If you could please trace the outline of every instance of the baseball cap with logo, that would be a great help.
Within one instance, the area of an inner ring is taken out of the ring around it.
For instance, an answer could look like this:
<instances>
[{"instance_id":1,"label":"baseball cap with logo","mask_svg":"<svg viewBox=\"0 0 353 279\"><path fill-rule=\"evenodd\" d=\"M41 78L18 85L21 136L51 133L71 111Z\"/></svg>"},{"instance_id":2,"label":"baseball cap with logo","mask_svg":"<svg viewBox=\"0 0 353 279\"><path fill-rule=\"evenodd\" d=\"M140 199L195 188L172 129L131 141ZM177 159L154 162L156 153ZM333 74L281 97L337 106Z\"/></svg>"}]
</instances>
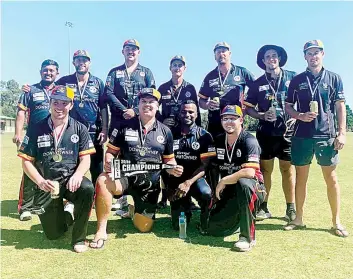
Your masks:
<instances>
[{"instance_id":1,"label":"baseball cap with logo","mask_svg":"<svg viewBox=\"0 0 353 279\"><path fill-rule=\"evenodd\" d=\"M224 107L221 113L221 117L227 115L232 115L242 117L243 115L242 110L239 106L233 105L228 105Z\"/></svg>"},{"instance_id":2,"label":"baseball cap with logo","mask_svg":"<svg viewBox=\"0 0 353 279\"><path fill-rule=\"evenodd\" d=\"M41 68L51 65L56 66L57 70L59 67L59 66L57 62L53 60L49 59L45 60L44 60L41 65Z\"/></svg>"},{"instance_id":3,"label":"baseball cap with logo","mask_svg":"<svg viewBox=\"0 0 353 279\"><path fill-rule=\"evenodd\" d=\"M185 67L186 63L186 61L184 56L181 56L177 55L173 57L172 58L170 62L171 65L173 62L173 61L178 60L182 61Z\"/></svg>"},{"instance_id":4,"label":"baseball cap with logo","mask_svg":"<svg viewBox=\"0 0 353 279\"><path fill-rule=\"evenodd\" d=\"M220 42L216 44L214 48L214 52L217 50L215 49L222 48L228 48L226 49L230 50L230 45L228 43L224 42Z\"/></svg>"},{"instance_id":5,"label":"baseball cap with logo","mask_svg":"<svg viewBox=\"0 0 353 279\"><path fill-rule=\"evenodd\" d=\"M128 39L130 40L126 40L123 45L123 49L124 47L129 45L130 46L134 46L138 48L139 49L140 49L140 45L138 41L134 39Z\"/></svg>"},{"instance_id":6,"label":"baseball cap with logo","mask_svg":"<svg viewBox=\"0 0 353 279\"><path fill-rule=\"evenodd\" d=\"M139 95L139 98L141 98L145 96L152 96L158 100L156 101L159 101L161 97L161 95L159 91L153 88L146 88L142 89Z\"/></svg>"},{"instance_id":7,"label":"baseball cap with logo","mask_svg":"<svg viewBox=\"0 0 353 279\"><path fill-rule=\"evenodd\" d=\"M305 43L305 44L303 48L303 52L305 53L308 49L314 48L318 48L323 50L324 49L324 45L322 41L320 40L312 40Z\"/></svg>"},{"instance_id":8,"label":"baseball cap with logo","mask_svg":"<svg viewBox=\"0 0 353 279\"><path fill-rule=\"evenodd\" d=\"M73 55L73 60L78 57L85 57L89 59L90 60L91 60L91 56L89 55L88 51L84 50L77 50Z\"/></svg>"},{"instance_id":9,"label":"baseball cap with logo","mask_svg":"<svg viewBox=\"0 0 353 279\"><path fill-rule=\"evenodd\" d=\"M74 92L72 88L66 86L58 85L54 87L50 96L50 99L57 100L72 102L74 97Z\"/></svg>"}]
</instances>

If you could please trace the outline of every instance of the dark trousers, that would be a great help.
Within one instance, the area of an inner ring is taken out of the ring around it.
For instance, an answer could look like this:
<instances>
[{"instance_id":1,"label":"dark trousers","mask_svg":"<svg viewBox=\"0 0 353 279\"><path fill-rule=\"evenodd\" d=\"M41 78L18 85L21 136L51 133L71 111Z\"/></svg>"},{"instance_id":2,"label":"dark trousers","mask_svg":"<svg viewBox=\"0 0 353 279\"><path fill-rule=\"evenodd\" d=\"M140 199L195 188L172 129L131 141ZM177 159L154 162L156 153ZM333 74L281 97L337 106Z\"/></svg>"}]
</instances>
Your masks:
<instances>
[{"instance_id":1,"label":"dark trousers","mask_svg":"<svg viewBox=\"0 0 353 279\"><path fill-rule=\"evenodd\" d=\"M253 179L242 178L235 184L226 186L221 195L221 199L214 204L210 212L210 216L208 226L208 233L217 236L223 236L231 234L240 227L240 235L246 237L249 242L255 239L255 220L256 210L264 200L265 194L264 186Z\"/></svg>"},{"instance_id":2,"label":"dark trousers","mask_svg":"<svg viewBox=\"0 0 353 279\"><path fill-rule=\"evenodd\" d=\"M93 202L94 192L94 187L91 181L84 176L81 185L74 194L67 189L66 188L66 182L60 185L60 198L52 200L50 196L50 193L39 190L36 191L35 204L43 209L44 213L40 214L39 216L44 232L49 240L53 240L58 238L66 232L68 227L65 219L64 208L62 198L66 199L74 204L74 217L75 221L72 232L72 245L77 243L86 239L88 222Z\"/></svg>"},{"instance_id":3,"label":"dark trousers","mask_svg":"<svg viewBox=\"0 0 353 279\"><path fill-rule=\"evenodd\" d=\"M93 185L95 185L98 177L103 171L103 145L95 144L96 153L91 155L90 154L91 158L90 171Z\"/></svg>"},{"instance_id":4,"label":"dark trousers","mask_svg":"<svg viewBox=\"0 0 353 279\"><path fill-rule=\"evenodd\" d=\"M188 222L190 221L192 214L190 207L190 201L191 197L195 198L199 205L201 209L200 218L201 227L206 230L209 216L209 207L211 203L212 197L212 193L211 188L208 184L204 178L199 178L195 183L191 185L190 189L186 196L175 201L170 201L171 209L172 225L174 229L179 230L179 217L181 212L185 212L186 217ZM169 184L168 187L169 197L173 194L179 185L174 184L173 186Z\"/></svg>"},{"instance_id":5,"label":"dark trousers","mask_svg":"<svg viewBox=\"0 0 353 279\"><path fill-rule=\"evenodd\" d=\"M24 211L32 211L34 198L35 190L37 189L37 185L24 173L23 172L19 193L18 207L18 211L21 215Z\"/></svg>"}]
</instances>

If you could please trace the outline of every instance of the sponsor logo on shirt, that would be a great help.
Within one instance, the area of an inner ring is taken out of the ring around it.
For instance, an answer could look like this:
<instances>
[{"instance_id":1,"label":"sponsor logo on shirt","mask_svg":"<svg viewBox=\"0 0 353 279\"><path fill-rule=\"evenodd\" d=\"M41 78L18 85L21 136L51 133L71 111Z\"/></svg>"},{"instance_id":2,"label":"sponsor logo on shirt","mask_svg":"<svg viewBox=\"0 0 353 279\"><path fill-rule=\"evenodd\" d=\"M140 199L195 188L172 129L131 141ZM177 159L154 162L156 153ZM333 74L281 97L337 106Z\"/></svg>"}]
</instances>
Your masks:
<instances>
[{"instance_id":1,"label":"sponsor logo on shirt","mask_svg":"<svg viewBox=\"0 0 353 279\"><path fill-rule=\"evenodd\" d=\"M269 90L269 85L261 85L263 86L259 86L259 92Z\"/></svg>"},{"instance_id":2,"label":"sponsor logo on shirt","mask_svg":"<svg viewBox=\"0 0 353 279\"><path fill-rule=\"evenodd\" d=\"M299 90L304 90L308 89L308 83L306 82L302 82L304 83L299 84Z\"/></svg>"},{"instance_id":3,"label":"sponsor logo on shirt","mask_svg":"<svg viewBox=\"0 0 353 279\"><path fill-rule=\"evenodd\" d=\"M194 150L198 150L200 148L200 144L198 142L194 142L192 143L192 147Z\"/></svg>"},{"instance_id":4,"label":"sponsor logo on shirt","mask_svg":"<svg viewBox=\"0 0 353 279\"><path fill-rule=\"evenodd\" d=\"M77 134L73 134L70 139L71 139L71 142L76 143L79 141L79 136Z\"/></svg>"},{"instance_id":5,"label":"sponsor logo on shirt","mask_svg":"<svg viewBox=\"0 0 353 279\"><path fill-rule=\"evenodd\" d=\"M218 85L219 83L219 78L217 78L215 79L209 80L209 87L213 87Z\"/></svg>"}]
</instances>

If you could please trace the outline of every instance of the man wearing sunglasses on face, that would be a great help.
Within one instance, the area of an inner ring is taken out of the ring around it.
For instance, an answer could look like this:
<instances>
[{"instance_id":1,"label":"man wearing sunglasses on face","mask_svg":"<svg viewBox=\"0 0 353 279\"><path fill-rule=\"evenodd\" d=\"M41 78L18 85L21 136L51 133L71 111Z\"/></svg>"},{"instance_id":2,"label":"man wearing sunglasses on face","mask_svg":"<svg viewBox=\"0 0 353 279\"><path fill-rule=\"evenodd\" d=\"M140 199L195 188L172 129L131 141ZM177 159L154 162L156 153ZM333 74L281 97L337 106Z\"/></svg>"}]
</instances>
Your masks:
<instances>
[{"instance_id":1,"label":"man wearing sunglasses on face","mask_svg":"<svg viewBox=\"0 0 353 279\"><path fill-rule=\"evenodd\" d=\"M261 172L259 163L261 150L255 137L248 132L242 129L243 117L241 107L228 105L221 111L221 118L222 126L225 132L215 139L216 156L212 159L217 168L220 179L215 190L215 194L218 200L211 209L207 232L212 235L226 235L234 233L237 228L240 228L240 234L239 239L234 246L234 250L243 252L251 250L255 243L255 218L256 210L263 201L265 196L265 189L263 183L263 177Z\"/></svg>"}]
</instances>

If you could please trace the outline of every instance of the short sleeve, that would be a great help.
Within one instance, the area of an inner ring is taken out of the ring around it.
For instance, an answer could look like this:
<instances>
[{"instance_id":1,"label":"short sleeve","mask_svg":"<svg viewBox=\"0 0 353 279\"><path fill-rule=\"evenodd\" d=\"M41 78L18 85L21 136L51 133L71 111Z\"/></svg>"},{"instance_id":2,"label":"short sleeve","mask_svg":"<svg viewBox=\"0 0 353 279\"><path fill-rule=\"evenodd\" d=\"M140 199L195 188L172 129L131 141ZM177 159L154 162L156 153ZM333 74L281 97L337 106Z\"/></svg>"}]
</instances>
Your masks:
<instances>
[{"instance_id":1,"label":"short sleeve","mask_svg":"<svg viewBox=\"0 0 353 279\"><path fill-rule=\"evenodd\" d=\"M211 98L216 96L213 92L212 88L209 85L209 81L208 74L203 81L203 82L200 89L198 96L202 99L207 100L211 97Z\"/></svg>"},{"instance_id":2,"label":"short sleeve","mask_svg":"<svg viewBox=\"0 0 353 279\"><path fill-rule=\"evenodd\" d=\"M334 91L335 93L333 97L335 102L338 101L345 101L345 99L343 87L343 83L340 76L338 75L337 75L334 86L335 86Z\"/></svg>"},{"instance_id":3,"label":"short sleeve","mask_svg":"<svg viewBox=\"0 0 353 279\"><path fill-rule=\"evenodd\" d=\"M27 132L24 138L18 151L18 156L23 159L29 161L35 161L35 160L37 153L37 145L36 147L37 141L37 136L34 129L30 129L32 130L27 130Z\"/></svg>"},{"instance_id":4,"label":"short sleeve","mask_svg":"<svg viewBox=\"0 0 353 279\"><path fill-rule=\"evenodd\" d=\"M96 153L93 142L92 141L87 128L83 125L80 126L79 145L79 155L80 157L86 155L88 155Z\"/></svg>"},{"instance_id":5,"label":"short sleeve","mask_svg":"<svg viewBox=\"0 0 353 279\"><path fill-rule=\"evenodd\" d=\"M245 141L244 148L245 149L241 151L244 152L244 157L245 161L242 165L242 168L249 168L260 169L260 156L261 150L259 146L258 142L256 138L252 136L253 137L248 137Z\"/></svg>"},{"instance_id":6,"label":"short sleeve","mask_svg":"<svg viewBox=\"0 0 353 279\"><path fill-rule=\"evenodd\" d=\"M244 77L246 82L246 84L250 89L250 87L253 83L255 81L255 77L249 70L245 69L244 73Z\"/></svg>"},{"instance_id":7,"label":"short sleeve","mask_svg":"<svg viewBox=\"0 0 353 279\"><path fill-rule=\"evenodd\" d=\"M99 94L98 105L100 109L104 109L107 108L107 101L104 96L104 84L102 80L100 79L98 79L99 90Z\"/></svg>"},{"instance_id":8,"label":"short sleeve","mask_svg":"<svg viewBox=\"0 0 353 279\"><path fill-rule=\"evenodd\" d=\"M31 92L30 90L28 93L24 92L22 92L19 98L18 103L18 109L26 111L28 110L30 100Z\"/></svg>"},{"instance_id":9,"label":"short sleeve","mask_svg":"<svg viewBox=\"0 0 353 279\"><path fill-rule=\"evenodd\" d=\"M257 88L255 84L252 84L249 88L248 92L247 93L246 97L244 101L244 105L248 107L256 107L256 106L258 103L257 97L259 93Z\"/></svg>"},{"instance_id":10,"label":"short sleeve","mask_svg":"<svg viewBox=\"0 0 353 279\"><path fill-rule=\"evenodd\" d=\"M201 160L216 156L215 148L214 144L213 139L210 133L206 132L200 139L200 156Z\"/></svg>"},{"instance_id":11,"label":"short sleeve","mask_svg":"<svg viewBox=\"0 0 353 279\"><path fill-rule=\"evenodd\" d=\"M295 104L296 102L296 84L295 86L296 82L293 80L292 80L289 85L287 95L286 103Z\"/></svg>"},{"instance_id":12,"label":"short sleeve","mask_svg":"<svg viewBox=\"0 0 353 279\"><path fill-rule=\"evenodd\" d=\"M121 143L124 142L124 129L121 129L119 130L115 128L112 132L107 145L107 148L109 148L117 152L119 152L120 151Z\"/></svg>"},{"instance_id":13,"label":"short sleeve","mask_svg":"<svg viewBox=\"0 0 353 279\"><path fill-rule=\"evenodd\" d=\"M166 134L167 140L166 138L166 143L163 155L163 160L164 162L168 161L172 159L174 159L173 144L173 137L171 132L169 128L167 128L167 132Z\"/></svg>"}]
</instances>

